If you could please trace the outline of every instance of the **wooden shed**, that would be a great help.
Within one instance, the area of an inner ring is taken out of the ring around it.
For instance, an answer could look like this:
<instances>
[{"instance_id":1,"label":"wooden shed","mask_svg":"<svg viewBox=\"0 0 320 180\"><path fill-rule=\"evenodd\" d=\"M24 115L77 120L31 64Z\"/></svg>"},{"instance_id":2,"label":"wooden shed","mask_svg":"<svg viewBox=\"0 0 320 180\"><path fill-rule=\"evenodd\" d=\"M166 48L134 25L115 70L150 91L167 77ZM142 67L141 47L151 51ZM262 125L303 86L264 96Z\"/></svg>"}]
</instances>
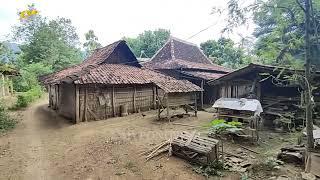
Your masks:
<instances>
[{"instance_id":1,"label":"wooden shed","mask_svg":"<svg viewBox=\"0 0 320 180\"><path fill-rule=\"evenodd\" d=\"M305 117L304 113L303 104L301 97L303 96L303 87L296 83L291 83L288 81L284 81L278 80L277 76L280 77L290 76L293 74L303 74L304 70L293 70L280 67L256 64L250 64L250 65L230 73L217 79L208 82L208 84L217 88L218 88L218 92L219 98L246 98L257 99L261 102L264 112L261 114L267 119L278 119L285 120L289 124L295 122L295 126L303 125ZM313 93L315 104L314 118L320 120L320 115L318 111L320 99L320 89L318 88L313 91ZM315 73L314 78L311 83L316 84L320 84L319 73ZM315 86L319 88L319 85Z\"/></svg>"},{"instance_id":2,"label":"wooden shed","mask_svg":"<svg viewBox=\"0 0 320 180\"><path fill-rule=\"evenodd\" d=\"M42 78L43 83L48 86L49 96L49 106L61 115L71 119L76 123L84 121L93 120L105 119L118 116L124 116L128 114L157 108L157 92L163 96L168 93L176 93L176 96L183 99L182 103L189 103L190 99L203 89L187 81L177 80L171 77L164 75L153 70L146 69L141 67L136 58L127 45L125 41L121 40L102 48L98 49L86 60L80 64L60 71Z\"/></svg>"},{"instance_id":3,"label":"wooden shed","mask_svg":"<svg viewBox=\"0 0 320 180\"><path fill-rule=\"evenodd\" d=\"M12 78L15 76L19 75L19 74L18 70L17 70L11 66L6 64L0 64L0 97L4 97L13 95L13 85Z\"/></svg>"},{"instance_id":4,"label":"wooden shed","mask_svg":"<svg viewBox=\"0 0 320 180\"><path fill-rule=\"evenodd\" d=\"M173 77L177 79L184 79L189 81L199 86L205 90L201 94L199 100L199 105L201 106L204 104L213 104L214 100L216 100L216 94L213 87L208 85L207 81L216 79L226 74L231 71L231 70L215 64L208 58L204 54L197 45L174 37L170 37L164 45L151 59L151 60L143 64L144 67L157 70L165 74Z\"/></svg>"}]
</instances>

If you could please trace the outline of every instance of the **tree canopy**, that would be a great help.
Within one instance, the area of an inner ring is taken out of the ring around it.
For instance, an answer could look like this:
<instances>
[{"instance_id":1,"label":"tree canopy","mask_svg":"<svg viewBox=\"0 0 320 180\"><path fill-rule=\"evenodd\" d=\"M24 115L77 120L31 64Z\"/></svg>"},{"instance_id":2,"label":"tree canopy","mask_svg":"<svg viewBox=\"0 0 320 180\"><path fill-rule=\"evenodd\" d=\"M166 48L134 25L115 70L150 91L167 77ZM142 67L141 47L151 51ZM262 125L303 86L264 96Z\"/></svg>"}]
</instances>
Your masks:
<instances>
[{"instance_id":1,"label":"tree canopy","mask_svg":"<svg viewBox=\"0 0 320 180\"><path fill-rule=\"evenodd\" d=\"M126 40L129 46L133 52L137 57L142 57L151 58L165 43L170 36L170 31L165 29L158 29L153 31L149 30L144 32L140 34L135 38L131 38L125 37L122 39Z\"/></svg>"},{"instance_id":2,"label":"tree canopy","mask_svg":"<svg viewBox=\"0 0 320 180\"><path fill-rule=\"evenodd\" d=\"M101 47L101 45L98 41L98 37L95 35L93 30L89 30L85 35L85 40L87 41L83 44L83 48L84 47L86 52L86 56L88 56L92 54L94 50Z\"/></svg>"},{"instance_id":3,"label":"tree canopy","mask_svg":"<svg viewBox=\"0 0 320 180\"><path fill-rule=\"evenodd\" d=\"M47 66L51 67L53 71L59 70L72 65L80 62L82 58L81 52L79 48L76 47L79 45L79 38L75 30L71 23L71 20L64 18L57 18L49 21L39 16L33 19L22 23L15 27L14 32L14 37L22 42L21 48L23 52L22 59L25 63L29 64L36 63L42 63Z\"/></svg>"},{"instance_id":4,"label":"tree canopy","mask_svg":"<svg viewBox=\"0 0 320 180\"><path fill-rule=\"evenodd\" d=\"M256 27L253 35L257 38L253 48L253 55L256 55L261 63L267 64L293 66L301 68L302 67L305 53L304 49L305 45L304 39L305 27L305 17L304 0L301 3L300 0L278 0L256 1L248 4L241 0L228 0L228 25L224 30L232 31L233 28L246 24L251 18L256 25ZM311 34L311 50L312 48L311 59L313 64L319 66L320 63L318 58L320 54L319 41L318 33L320 29L320 2L315 0L312 4L312 14L311 27L309 30ZM247 4L243 6L242 4Z\"/></svg>"},{"instance_id":5,"label":"tree canopy","mask_svg":"<svg viewBox=\"0 0 320 180\"><path fill-rule=\"evenodd\" d=\"M201 51L202 49L204 53L204 54L208 56L209 58L213 59L214 63L235 69L247 63L247 57L246 57L242 48L236 46L234 42L230 39L224 38L223 37L217 40L209 40L205 42L200 44Z\"/></svg>"}]
</instances>

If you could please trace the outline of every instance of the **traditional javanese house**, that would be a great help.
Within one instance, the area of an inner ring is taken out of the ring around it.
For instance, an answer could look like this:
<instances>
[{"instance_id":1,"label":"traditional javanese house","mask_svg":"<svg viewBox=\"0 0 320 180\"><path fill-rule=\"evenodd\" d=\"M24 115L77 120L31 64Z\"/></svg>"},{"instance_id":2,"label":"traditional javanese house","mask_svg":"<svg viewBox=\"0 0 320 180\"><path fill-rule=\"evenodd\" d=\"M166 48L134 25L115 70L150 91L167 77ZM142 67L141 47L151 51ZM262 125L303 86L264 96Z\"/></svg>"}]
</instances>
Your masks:
<instances>
[{"instance_id":1,"label":"traditional javanese house","mask_svg":"<svg viewBox=\"0 0 320 180\"><path fill-rule=\"evenodd\" d=\"M177 79L184 79L189 81L199 86L205 90L201 93L199 99L199 103L201 106L205 103L206 104L212 104L216 99L217 93L213 87L208 85L207 82L218 78L230 72L230 70L221 66L215 64L208 58L204 54L197 45L178 39L179 38L170 37L164 45L151 59L151 60L143 64L144 67L157 70L165 74L173 77Z\"/></svg>"},{"instance_id":2,"label":"traditional javanese house","mask_svg":"<svg viewBox=\"0 0 320 180\"><path fill-rule=\"evenodd\" d=\"M178 80L155 71L141 67L136 58L127 45L125 41L121 40L102 48L98 49L87 59L82 63L41 78L42 82L47 86L49 93L49 106L61 115L73 120L76 123L91 120L107 119L111 117L121 116L137 112L163 107L167 108L167 115L169 115L169 108L173 106L196 104L195 100L196 94L202 91L201 88L186 80Z\"/></svg>"}]
</instances>

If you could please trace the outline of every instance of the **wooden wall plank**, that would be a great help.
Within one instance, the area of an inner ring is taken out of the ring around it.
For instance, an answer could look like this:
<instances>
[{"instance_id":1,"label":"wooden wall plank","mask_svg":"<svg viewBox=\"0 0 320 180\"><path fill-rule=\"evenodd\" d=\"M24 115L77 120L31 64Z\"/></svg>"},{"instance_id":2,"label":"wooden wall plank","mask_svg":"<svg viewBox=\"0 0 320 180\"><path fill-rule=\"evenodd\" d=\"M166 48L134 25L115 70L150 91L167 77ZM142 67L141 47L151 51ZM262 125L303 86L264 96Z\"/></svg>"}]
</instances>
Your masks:
<instances>
[{"instance_id":1,"label":"wooden wall plank","mask_svg":"<svg viewBox=\"0 0 320 180\"><path fill-rule=\"evenodd\" d=\"M88 105L88 91L87 87L85 87L85 91L84 104L84 119L86 123L88 119L87 107Z\"/></svg>"},{"instance_id":2,"label":"wooden wall plank","mask_svg":"<svg viewBox=\"0 0 320 180\"><path fill-rule=\"evenodd\" d=\"M75 123L79 123L80 121L80 101L79 90L79 86L77 85L75 85Z\"/></svg>"},{"instance_id":3,"label":"wooden wall plank","mask_svg":"<svg viewBox=\"0 0 320 180\"><path fill-rule=\"evenodd\" d=\"M137 112L136 109L136 88L134 85L133 98L133 111L134 113Z\"/></svg>"},{"instance_id":4,"label":"wooden wall plank","mask_svg":"<svg viewBox=\"0 0 320 180\"><path fill-rule=\"evenodd\" d=\"M116 115L115 104L115 95L114 86L112 86L112 105L113 113L113 117L117 116Z\"/></svg>"}]
</instances>

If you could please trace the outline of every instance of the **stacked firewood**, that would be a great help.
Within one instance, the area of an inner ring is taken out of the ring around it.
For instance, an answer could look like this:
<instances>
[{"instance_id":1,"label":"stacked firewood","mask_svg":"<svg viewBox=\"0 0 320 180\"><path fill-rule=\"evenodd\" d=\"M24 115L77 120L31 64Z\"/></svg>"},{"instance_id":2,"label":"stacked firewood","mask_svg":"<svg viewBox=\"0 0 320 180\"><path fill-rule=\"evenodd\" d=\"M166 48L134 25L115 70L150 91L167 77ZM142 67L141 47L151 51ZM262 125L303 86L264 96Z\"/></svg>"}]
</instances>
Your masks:
<instances>
[{"instance_id":1,"label":"stacked firewood","mask_svg":"<svg viewBox=\"0 0 320 180\"><path fill-rule=\"evenodd\" d=\"M282 122L280 123L289 125L293 124L296 126L301 125L303 124L304 116L304 111L302 106L300 105L301 103L300 97L293 97L273 96L264 96L261 101L264 112L263 111L264 119L268 121L273 120L277 120L277 122Z\"/></svg>"}]
</instances>

